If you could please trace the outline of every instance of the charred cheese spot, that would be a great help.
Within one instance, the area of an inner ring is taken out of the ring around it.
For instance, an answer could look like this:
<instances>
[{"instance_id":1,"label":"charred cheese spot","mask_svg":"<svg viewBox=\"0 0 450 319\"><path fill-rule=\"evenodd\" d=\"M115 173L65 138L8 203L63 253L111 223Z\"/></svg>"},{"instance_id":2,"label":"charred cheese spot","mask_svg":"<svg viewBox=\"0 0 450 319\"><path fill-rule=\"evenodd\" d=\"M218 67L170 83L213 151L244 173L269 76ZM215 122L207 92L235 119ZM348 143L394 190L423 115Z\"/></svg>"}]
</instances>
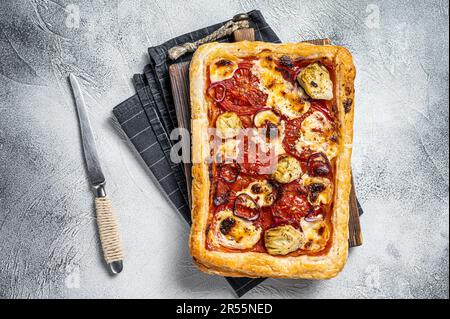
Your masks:
<instances>
[{"instance_id":1,"label":"charred cheese spot","mask_svg":"<svg viewBox=\"0 0 450 319\"><path fill-rule=\"evenodd\" d=\"M302 180L304 185L308 191L308 200L311 204L316 205L323 204L325 205L331 203L333 196L334 188L333 190L333 185L330 180L326 178L316 177L311 177L307 175L303 175Z\"/></svg>"},{"instance_id":2,"label":"charred cheese spot","mask_svg":"<svg viewBox=\"0 0 450 319\"><path fill-rule=\"evenodd\" d=\"M276 70L275 58L271 57L270 52L262 52L259 60L255 62L252 70L254 74L260 78L260 88L264 93L268 94L267 105L277 110L284 115L292 119L299 117L310 108L310 103L306 100L308 98L303 89L299 85L293 84L285 80L280 72Z\"/></svg>"},{"instance_id":3,"label":"charred cheese spot","mask_svg":"<svg viewBox=\"0 0 450 319\"><path fill-rule=\"evenodd\" d=\"M225 80L231 78L238 67L238 63L235 61L231 59L226 58L216 59L213 63L210 64L210 77L211 83L213 83Z\"/></svg>"},{"instance_id":4,"label":"charred cheese spot","mask_svg":"<svg viewBox=\"0 0 450 319\"><path fill-rule=\"evenodd\" d=\"M224 138L231 138L237 136L242 128L242 123L239 117L236 113L232 112L225 112L218 116L216 123L216 133L219 137Z\"/></svg>"},{"instance_id":5,"label":"charred cheese spot","mask_svg":"<svg viewBox=\"0 0 450 319\"><path fill-rule=\"evenodd\" d=\"M236 223L234 218L225 218L220 224L219 228L220 232L224 235L228 235L235 224Z\"/></svg>"},{"instance_id":6,"label":"charred cheese spot","mask_svg":"<svg viewBox=\"0 0 450 319\"><path fill-rule=\"evenodd\" d=\"M291 156L285 156L278 161L273 177L277 182L282 183L289 183L301 177L302 171L300 163L298 160Z\"/></svg>"},{"instance_id":7,"label":"charred cheese spot","mask_svg":"<svg viewBox=\"0 0 450 319\"><path fill-rule=\"evenodd\" d=\"M252 222L246 220L233 215L232 210L224 210L217 213L214 219L213 227L211 227L208 233L208 238L211 244L216 247L224 247L232 249L248 249L253 247L260 239L262 231L260 227L254 226Z\"/></svg>"},{"instance_id":8,"label":"charred cheese spot","mask_svg":"<svg viewBox=\"0 0 450 319\"><path fill-rule=\"evenodd\" d=\"M258 145L258 149L263 152L267 152L269 149L273 150L275 157L286 153L283 146L282 142L284 138L285 134L285 121L281 120L278 126L273 125L272 132L270 127L266 128L261 128L256 131L256 134L254 134L250 137L253 142Z\"/></svg>"},{"instance_id":9,"label":"charred cheese spot","mask_svg":"<svg viewBox=\"0 0 450 319\"><path fill-rule=\"evenodd\" d=\"M336 156L338 147L337 143L336 134L333 124L329 121L323 113L317 111L306 117L302 123L300 129L300 136L295 145L297 151L300 153L305 150L310 150L314 152L324 152L330 160Z\"/></svg>"},{"instance_id":10,"label":"charred cheese spot","mask_svg":"<svg viewBox=\"0 0 450 319\"><path fill-rule=\"evenodd\" d=\"M343 103L345 113L349 113L351 111L352 103L353 105L353 100L351 98L347 98L349 99L346 99Z\"/></svg>"},{"instance_id":11,"label":"charred cheese spot","mask_svg":"<svg viewBox=\"0 0 450 319\"><path fill-rule=\"evenodd\" d=\"M257 203L259 207L263 207L272 205L275 199L275 195L273 186L266 180L259 181L255 181L248 185L248 187L236 193L236 195L245 194L249 196Z\"/></svg>"},{"instance_id":12,"label":"charred cheese spot","mask_svg":"<svg viewBox=\"0 0 450 319\"><path fill-rule=\"evenodd\" d=\"M262 110L255 114L253 120L254 125L258 128L265 127L267 123L271 123L275 125L279 125L280 119L273 111L269 110Z\"/></svg>"},{"instance_id":13,"label":"charred cheese spot","mask_svg":"<svg viewBox=\"0 0 450 319\"><path fill-rule=\"evenodd\" d=\"M330 78L330 75L328 71L322 64L318 63L314 63L309 65L302 70L297 77L297 79L302 87L311 98L316 99L331 100L333 97L333 84Z\"/></svg>"},{"instance_id":14,"label":"charred cheese spot","mask_svg":"<svg viewBox=\"0 0 450 319\"><path fill-rule=\"evenodd\" d=\"M320 251L324 249L330 237L330 232L328 224L324 221L317 221L309 222L303 219L300 224L303 231L305 237L305 241L302 249L306 250L310 252L316 252Z\"/></svg>"}]
</instances>

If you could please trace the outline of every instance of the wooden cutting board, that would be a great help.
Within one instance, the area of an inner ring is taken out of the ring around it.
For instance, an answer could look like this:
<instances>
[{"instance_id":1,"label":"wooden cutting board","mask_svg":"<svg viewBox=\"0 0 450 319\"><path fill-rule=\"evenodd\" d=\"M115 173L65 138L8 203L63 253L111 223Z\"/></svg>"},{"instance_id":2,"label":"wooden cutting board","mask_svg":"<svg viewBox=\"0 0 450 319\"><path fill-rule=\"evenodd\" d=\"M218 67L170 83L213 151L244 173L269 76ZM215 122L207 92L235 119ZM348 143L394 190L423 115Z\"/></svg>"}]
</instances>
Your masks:
<instances>
[{"instance_id":1,"label":"wooden cutting board","mask_svg":"<svg viewBox=\"0 0 450 319\"><path fill-rule=\"evenodd\" d=\"M181 63L172 64L169 68L172 90L178 123L179 128L187 128L190 132L190 107L189 84L189 62L183 62ZM352 179L352 183L349 206L349 246L354 247L362 245L363 242L358 208L353 178ZM254 30L251 28L235 31L233 35L235 42L245 40L254 41ZM191 203L191 186L192 182L191 169L191 163L184 163L184 170L188 187L188 192L189 200ZM315 39L317 40L304 41L316 45L327 45L331 44L331 39Z\"/></svg>"}]
</instances>

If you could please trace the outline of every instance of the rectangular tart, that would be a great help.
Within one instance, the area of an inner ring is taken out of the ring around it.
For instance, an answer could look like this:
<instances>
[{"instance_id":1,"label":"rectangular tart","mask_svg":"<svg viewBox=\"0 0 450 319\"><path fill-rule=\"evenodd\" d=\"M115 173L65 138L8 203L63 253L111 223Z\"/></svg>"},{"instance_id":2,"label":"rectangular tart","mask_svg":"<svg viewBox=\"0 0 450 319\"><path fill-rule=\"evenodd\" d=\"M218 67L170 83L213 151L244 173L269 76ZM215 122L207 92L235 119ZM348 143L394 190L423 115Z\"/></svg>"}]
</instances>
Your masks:
<instances>
[{"instance_id":1,"label":"rectangular tart","mask_svg":"<svg viewBox=\"0 0 450 319\"><path fill-rule=\"evenodd\" d=\"M323 279L334 277L343 269L348 253L349 196L351 184L351 160L353 133L354 91L355 69L350 52L343 47L330 45L320 46L303 43L278 44L242 41L234 43L211 43L200 46L194 55L190 67L190 85L192 132L192 222L190 241L190 251L196 263L202 271L227 276L298 278Z\"/></svg>"}]
</instances>

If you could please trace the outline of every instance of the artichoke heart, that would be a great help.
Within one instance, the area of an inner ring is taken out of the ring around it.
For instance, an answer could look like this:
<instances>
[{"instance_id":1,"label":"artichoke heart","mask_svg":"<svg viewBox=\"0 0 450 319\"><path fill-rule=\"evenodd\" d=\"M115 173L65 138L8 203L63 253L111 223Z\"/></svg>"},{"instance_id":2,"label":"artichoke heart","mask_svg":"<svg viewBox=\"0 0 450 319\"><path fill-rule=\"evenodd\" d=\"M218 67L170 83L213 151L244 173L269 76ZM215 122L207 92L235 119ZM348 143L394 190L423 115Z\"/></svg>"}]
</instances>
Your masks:
<instances>
[{"instance_id":1,"label":"artichoke heart","mask_svg":"<svg viewBox=\"0 0 450 319\"><path fill-rule=\"evenodd\" d=\"M289 253L297 250L303 246L305 242L305 237L301 232L290 225L286 225L273 228L266 231L264 236L265 246L269 254L274 255L285 255Z\"/></svg>"},{"instance_id":2,"label":"artichoke heart","mask_svg":"<svg viewBox=\"0 0 450 319\"><path fill-rule=\"evenodd\" d=\"M234 112L225 112L218 116L216 123L216 134L220 137L226 139L231 138L237 136L242 128L242 123L238 115Z\"/></svg>"},{"instance_id":3,"label":"artichoke heart","mask_svg":"<svg viewBox=\"0 0 450 319\"><path fill-rule=\"evenodd\" d=\"M302 70L297 77L297 79L300 84L306 92L311 98L316 99L331 100L333 97L333 84L330 78L330 75L328 71L322 64L318 63L314 63L309 65Z\"/></svg>"},{"instance_id":4,"label":"artichoke heart","mask_svg":"<svg viewBox=\"0 0 450 319\"><path fill-rule=\"evenodd\" d=\"M301 177L302 173L300 162L292 156L286 156L278 161L274 174L273 172L273 177L277 182L282 183L289 183Z\"/></svg>"}]
</instances>

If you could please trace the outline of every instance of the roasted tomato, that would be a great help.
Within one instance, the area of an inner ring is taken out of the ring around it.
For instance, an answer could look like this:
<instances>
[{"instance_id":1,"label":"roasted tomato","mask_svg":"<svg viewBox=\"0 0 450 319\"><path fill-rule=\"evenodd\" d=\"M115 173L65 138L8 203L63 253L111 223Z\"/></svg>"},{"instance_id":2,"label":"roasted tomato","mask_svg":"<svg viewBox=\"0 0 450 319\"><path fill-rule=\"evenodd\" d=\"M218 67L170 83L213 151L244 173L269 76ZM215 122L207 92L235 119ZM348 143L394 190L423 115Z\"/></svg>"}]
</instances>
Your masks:
<instances>
[{"instance_id":1,"label":"roasted tomato","mask_svg":"<svg viewBox=\"0 0 450 319\"><path fill-rule=\"evenodd\" d=\"M307 165L307 171L310 176L315 177L321 177L330 178L332 170L331 169L331 165L328 159L324 153L319 152L311 155L308 160Z\"/></svg>"},{"instance_id":2,"label":"roasted tomato","mask_svg":"<svg viewBox=\"0 0 450 319\"><path fill-rule=\"evenodd\" d=\"M234 215L245 219L251 221L258 219L260 214L260 208L256 201L250 196L246 194L241 194L236 197L233 211Z\"/></svg>"},{"instance_id":3,"label":"roasted tomato","mask_svg":"<svg viewBox=\"0 0 450 319\"><path fill-rule=\"evenodd\" d=\"M217 206L223 205L228 203L229 199L230 193L231 192L229 187L224 181L220 180L218 180L215 185L213 201L214 205Z\"/></svg>"},{"instance_id":4,"label":"roasted tomato","mask_svg":"<svg viewBox=\"0 0 450 319\"><path fill-rule=\"evenodd\" d=\"M220 165L220 176L225 182L230 183L235 183L239 175L241 169L239 164L238 163L234 161L233 163L229 164L224 164Z\"/></svg>"},{"instance_id":5,"label":"roasted tomato","mask_svg":"<svg viewBox=\"0 0 450 319\"><path fill-rule=\"evenodd\" d=\"M251 71L251 63L239 63L239 68L235 71L233 77L229 79L211 84L208 89L208 94L213 98L215 102L227 111L234 112L240 115L251 115L266 105L267 95L258 88L259 80Z\"/></svg>"},{"instance_id":6,"label":"roasted tomato","mask_svg":"<svg viewBox=\"0 0 450 319\"><path fill-rule=\"evenodd\" d=\"M274 204L272 208L273 215L275 220L277 224L291 224L297 226L299 223L301 218L309 214L312 210L312 205L308 202L307 195L304 191L303 187L296 182L294 182L282 188L281 195L278 199Z\"/></svg>"},{"instance_id":7,"label":"roasted tomato","mask_svg":"<svg viewBox=\"0 0 450 319\"><path fill-rule=\"evenodd\" d=\"M283 140L283 146L286 151L291 154L303 161L306 161L310 154L305 152L299 153L296 147L297 140L299 139L300 135L299 129L304 119L309 116L313 112L307 112L300 117L293 120L286 121L285 130L285 136Z\"/></svg>"}]
</instances>

